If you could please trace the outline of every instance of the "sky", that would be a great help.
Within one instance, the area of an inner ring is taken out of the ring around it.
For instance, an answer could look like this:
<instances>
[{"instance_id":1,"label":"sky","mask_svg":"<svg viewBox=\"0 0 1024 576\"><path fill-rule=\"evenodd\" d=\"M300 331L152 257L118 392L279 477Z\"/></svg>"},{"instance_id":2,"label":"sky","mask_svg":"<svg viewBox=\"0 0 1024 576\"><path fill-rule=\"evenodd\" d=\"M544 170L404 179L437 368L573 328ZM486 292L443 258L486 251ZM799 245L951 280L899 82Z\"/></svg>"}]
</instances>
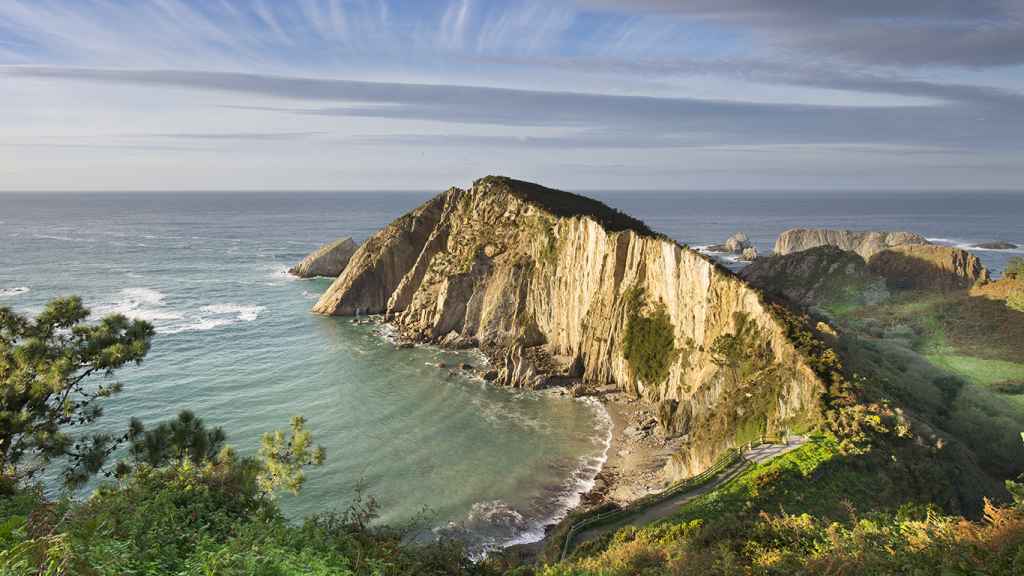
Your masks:
<instances>
[{"instance_id":1,"label":"sky","mask_svg":"<svg viewBox=\"0 0 1024 576\"><path fill-rule=\"evenodd\" d=\"M69 190L440 190L488 174L502 174L570 190L796 190L885 189L1024 190L1024 0L555 0L511 2L465 0L0 0L0 191Z\"/></svg>"}]
</instances>

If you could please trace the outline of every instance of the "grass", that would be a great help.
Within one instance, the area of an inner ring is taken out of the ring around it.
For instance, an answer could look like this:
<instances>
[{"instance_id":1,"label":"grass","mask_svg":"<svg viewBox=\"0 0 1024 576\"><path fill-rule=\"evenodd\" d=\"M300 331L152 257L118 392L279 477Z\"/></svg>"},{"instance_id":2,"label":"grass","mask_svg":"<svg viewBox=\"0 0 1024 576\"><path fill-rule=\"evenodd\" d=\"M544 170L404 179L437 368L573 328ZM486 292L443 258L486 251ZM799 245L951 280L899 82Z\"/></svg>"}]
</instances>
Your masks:
<instances>
[{"instance_id":1,"label":"grass","mask_svg":"<svg viewBox=\"0 0 1024 576\"><path fill-rule=\"evenodd\" d=\"M972 524L956 516L946 516L925 504L931 496L914 493L916 482L891 474L896 464L883 456L853 458L840 454L835 439L821 435L799 449L749 469L723 488L684 504L672 519L640 527L629 526L602 538L582 545L568 561L546 567L538 573L544 576L710 575L745 574L1019 574L1024 567L1024 510L987 506L985 524Z\"/></svg>"}]
</instances>

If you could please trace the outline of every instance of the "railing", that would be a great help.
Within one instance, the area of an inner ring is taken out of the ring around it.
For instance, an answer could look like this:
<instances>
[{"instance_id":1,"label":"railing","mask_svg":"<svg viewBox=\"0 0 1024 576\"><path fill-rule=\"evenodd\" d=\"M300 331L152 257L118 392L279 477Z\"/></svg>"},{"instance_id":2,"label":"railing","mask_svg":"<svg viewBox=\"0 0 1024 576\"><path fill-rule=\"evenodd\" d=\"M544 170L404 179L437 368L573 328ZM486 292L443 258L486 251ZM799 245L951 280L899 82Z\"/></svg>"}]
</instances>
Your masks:
<instances>
[{"instance_id":1,"label":"railing","mask_svg":"<svg viewBox=\"0 0 1024 576\"><path fill-rule=\"evenodd\" d=\"M625 507L591 516L578 521L571 526L566 534L561 553L560 559L564 560L574 537L585 529L613 522L660 503L682 492L689 491L706 483L734 464L742 460L742 456L739 450L732 448L724 453L713 465L701 473L676 483L659 493L649 495L637 500Z\"/></svg>"}]
</instances>

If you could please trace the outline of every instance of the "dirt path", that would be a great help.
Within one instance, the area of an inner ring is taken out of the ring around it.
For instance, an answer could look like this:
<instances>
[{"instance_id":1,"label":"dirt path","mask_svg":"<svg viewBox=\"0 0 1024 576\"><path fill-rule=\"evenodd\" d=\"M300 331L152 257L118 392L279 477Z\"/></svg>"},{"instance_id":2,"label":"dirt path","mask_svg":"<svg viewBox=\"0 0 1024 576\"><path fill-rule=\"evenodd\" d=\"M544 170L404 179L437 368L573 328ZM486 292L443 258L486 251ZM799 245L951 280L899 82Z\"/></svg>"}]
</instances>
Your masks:
<instances>
[{"instance_id":1,"label":"dirt path","mask_svg":"<svg viewBox=\"0 0 1024 576\"><path fill-rule=\"evenodd\" d=\"M713 480L689 491L678 494L668 499L636 512L616 522L584 530L574 535L569 548L573 549L581 543L594 539L606 533L614 531L628 525L641 526L673 516L682 505L696 498L711 492L731 481L753 464L763 463L797 448L807 442L807 437L795 437L785 444L765 444L744 452L741 461L723 471Z\"/></svg>"}]
</instances>

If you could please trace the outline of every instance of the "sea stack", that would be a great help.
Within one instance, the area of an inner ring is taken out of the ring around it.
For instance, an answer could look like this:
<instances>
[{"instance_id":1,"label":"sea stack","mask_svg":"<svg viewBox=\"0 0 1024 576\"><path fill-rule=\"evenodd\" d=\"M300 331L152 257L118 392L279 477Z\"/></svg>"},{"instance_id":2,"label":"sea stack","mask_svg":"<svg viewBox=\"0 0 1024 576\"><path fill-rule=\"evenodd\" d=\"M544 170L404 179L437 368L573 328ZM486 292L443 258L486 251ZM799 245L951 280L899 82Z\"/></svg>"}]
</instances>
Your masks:
<instances>
[{"instance_id":1,"label":"sea stack","mask_svg":"<svg viewBox=\"0 0 1024 576\"><path fill-rule=\"evenodd\" d=\"M508 178L491 176L478 180L468 189L451 188L395 221L365 242L313 309L322 314L384 313L405 337L434 344L449 340L476 342L498 370L496 381L507 386L536 387L569 379L614 386L658 406L659 425L673 435L686 437L685 447L674 457L670 472L682 477L705 470L722 451L737 444L736 430L752 426L770 434L820 421L823 385L789 338L783 321L759 292L707 257L649 229L644 223L588 198ZM732 371L711 352L722 337L740 338L751 359L749 374ZM641 333L658 333L660 338L646 339Z\"/></svg>"},{"instance_id":2,"label":"sea stack","mask_svg":"<svg viewBox=\"0 0 1024 576\"><path fill-rule=\"evenodd\" d=\"M321 277L337 277L345 268L358 247L351 237L344 237L322 246L307 256L297 265L290 269L289 273L302 278Z\"/></svg>"}]
</instances>

